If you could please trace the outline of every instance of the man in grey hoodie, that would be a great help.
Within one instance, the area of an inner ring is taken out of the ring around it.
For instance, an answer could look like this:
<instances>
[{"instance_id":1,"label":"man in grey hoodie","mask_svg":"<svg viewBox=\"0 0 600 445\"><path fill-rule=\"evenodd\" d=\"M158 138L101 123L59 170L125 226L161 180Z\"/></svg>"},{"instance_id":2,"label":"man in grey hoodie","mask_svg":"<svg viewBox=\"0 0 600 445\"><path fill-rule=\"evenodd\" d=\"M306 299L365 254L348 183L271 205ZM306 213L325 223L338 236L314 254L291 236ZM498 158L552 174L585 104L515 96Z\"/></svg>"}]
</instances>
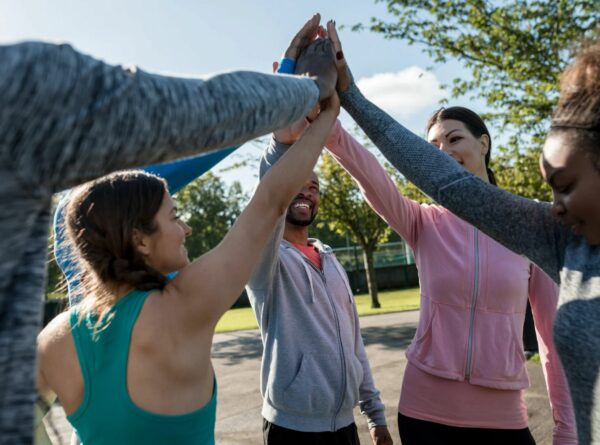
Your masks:
<instances>
[{"instance_id":1,"label":"man in grey hoodie","mask_svg":"<svg viewBox=\"0 0 600 445\"><path fill-rule=\"evenodd\" d=\"M359 320L351 289L345 272L330 248L317 240L308 238L308 230L317 213L320 199L318 177L313 173L296 196L277 226L247 287L248 294L260 328L264 347L261 370L261 385L264 444L320 444L359 444L352 408L358 403L362 413L366 415L374 444L393 444L386 425L383 405L374 384L360 331ZM288 146L278 142L273 138L264 153L260 168L261 177L283 154Z\"/></svg>"}]
</instances>

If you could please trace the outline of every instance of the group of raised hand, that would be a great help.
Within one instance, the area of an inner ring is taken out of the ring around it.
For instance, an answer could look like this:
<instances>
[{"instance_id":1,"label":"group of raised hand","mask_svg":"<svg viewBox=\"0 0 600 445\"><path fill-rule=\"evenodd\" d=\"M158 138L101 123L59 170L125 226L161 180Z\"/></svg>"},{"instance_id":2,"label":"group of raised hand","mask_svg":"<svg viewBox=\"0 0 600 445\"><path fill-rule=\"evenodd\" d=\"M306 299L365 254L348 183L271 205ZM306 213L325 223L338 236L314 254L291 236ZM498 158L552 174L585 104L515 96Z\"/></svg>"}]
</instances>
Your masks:
<instances>
[{"instance_id":1,"label":"group of raised hand","mask_svg":"<svg viewBox=\"0 0 600 445\"><path fill-rule=\"evenodd\" d=\"M324 28L320 23L320 14L316 13L307 21L293 38L283 54L283 58L295 62L295 74L311 76L318 83L321 102L304 118L287 127L275 131L274 134L277 141L288 144L295 142L310 123L316 118L322 107L339 107L339 100L333 97L349 88L353 80L342 50L341 42L336 29L336 22L330 19ZM272 66L275 73L280 67L280 63L275 61Z\"/></svg>"}]
</instances>

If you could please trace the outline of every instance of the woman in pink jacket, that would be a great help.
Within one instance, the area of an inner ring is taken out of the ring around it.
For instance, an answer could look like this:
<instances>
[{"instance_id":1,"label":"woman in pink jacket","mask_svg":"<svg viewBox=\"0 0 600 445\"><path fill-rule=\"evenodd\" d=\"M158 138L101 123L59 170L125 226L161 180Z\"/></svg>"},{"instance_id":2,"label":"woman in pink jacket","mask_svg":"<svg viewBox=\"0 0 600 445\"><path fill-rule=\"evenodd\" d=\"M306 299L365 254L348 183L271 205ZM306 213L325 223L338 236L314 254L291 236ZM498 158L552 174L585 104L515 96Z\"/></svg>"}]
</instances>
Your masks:
<instances>
[{"instance_id":1,"label":"woman in pink jacket","mask_svg":"<svg viewBox=\"0 0 600 445\"><path fill-rule=\"evenodd\" d=\"M404 197L375 157L348 134L338 122L328 140L327 149L358 183L367 202L413 249L420 277L421 309L417 332L406 354L408 359L398 407L400 437L404 445L470 443L493 444L535 444L529 429L523 390L529 386L522 343L522 332L527 301L531 303L536 325L542 365L547 385L555 427L553 433L553 444L577 444L573 410L567 383L552 340L552 327L557 305L558 289L548 276L525 258L510 251L441 206L421 204ZM491 137L484 123L477 114L465 108L453 107L437 111L427 124L427 140L449 154L468 170L485 181L496 183L489 166Z\"/></svg>"}]
</instances>

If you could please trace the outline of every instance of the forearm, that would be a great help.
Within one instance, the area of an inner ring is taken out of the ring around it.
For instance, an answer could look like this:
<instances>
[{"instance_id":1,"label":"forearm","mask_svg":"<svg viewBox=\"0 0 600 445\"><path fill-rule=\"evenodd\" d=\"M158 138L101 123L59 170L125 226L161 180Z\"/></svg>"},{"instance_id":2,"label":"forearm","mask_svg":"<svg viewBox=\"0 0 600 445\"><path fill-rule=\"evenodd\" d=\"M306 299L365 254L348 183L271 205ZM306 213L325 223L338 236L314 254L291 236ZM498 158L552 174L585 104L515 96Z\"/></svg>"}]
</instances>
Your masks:
<instances>
[{"instance_id":1,"label":"forearm","mask_svg":"<svg viewBox=\"0 0 600 445\"><path fill-rule=\"evenodd\" d=\"M366 354L364 356L359 358L363 367L363 371L364 377L359 389L359 406L361 413L366 416L369 430L370 429L376 426L383 426L387 425L385 417L385 408L380 396L380 393L375 386Z\"/></svg>"},{"instance_id":2,"label":"forearm","mask_svg":"<svg viewBox=\"0 0 600 445\"><path fill-rule=\"evenodd\" d=\"M497 240L513 251L527 256L539 265L557 282L562 261L565 231L551 214L548 205L516 196L484 182L472 175L449 156L431 145L405 128L365 98L354 84L348 90L340 95L343 105L388 160L408 179L439 203Z\"/></svg>"},{"instance_id":3,"label":"forearm","mask_svg":"<svg viewBox=\"0 0 600 445\"><path fill-rule=\"evenodd\" d=\"M530 277L530 286L529 299L531 304L539 347L540 359L548 393L554 425L553 435L555 445L577 444L577 436L573 406L566 377L553 341L553 327L558 301L559 290L557 285L551 281L549 277L533 265Z\"/></svg>"},{"instance_id":4,"label":"forearm","mask_svg":"<svg viewBox=\"0 0 600 445\"><path fill-rule=\"evenodd\" d=\"M155 163L241 142L289 124L307 113L317 102L319 92L315 82L309 79L247 72L237 72L215 76L207 80L170 78L112 66L78 53L68 46L30 43L1 48L0 95L5 125L10 126L7 160L11 161L24 182L61 189L114 170Z\"/></svg>"},{"instance_id":5,"label":"forearm","mask_svg":"<svg viewBox=\"0 0 600 445\"><path fill-rule=\"evenodd\" d=\"M369 429L378 426L386 426L385 412L385 408L380 396L380 392L375 386L371 370L361 333L358 314L354 305L354 318L356 326L355 335L355 352L357 357L360 362L363 369L363 379L359 387L359 406L361 413L366 416Z\"/></svg>"}]
</instances>

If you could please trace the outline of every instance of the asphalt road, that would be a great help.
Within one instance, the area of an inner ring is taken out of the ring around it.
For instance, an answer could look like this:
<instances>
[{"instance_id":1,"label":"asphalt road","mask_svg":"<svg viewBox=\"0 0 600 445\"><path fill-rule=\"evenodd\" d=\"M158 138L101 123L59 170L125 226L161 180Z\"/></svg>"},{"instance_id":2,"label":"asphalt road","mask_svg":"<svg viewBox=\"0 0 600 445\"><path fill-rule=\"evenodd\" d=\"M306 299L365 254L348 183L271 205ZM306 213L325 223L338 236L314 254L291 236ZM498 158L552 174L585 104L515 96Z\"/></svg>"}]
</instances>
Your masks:
<instances>
[{"instance_id":1,"label":"asphalt road","mask_svg":"<svg viewBox=\"0 0 600 445\"><path fill-rule=\"evenodd\" d=\"M215 334L213 350L213 361L219 385L216 431L216 442L220 445L262 445L261 425L262 419L260 412L262 401L259 391L259 377L262 346L258 330ZM362 333L376 384L381 392L386 409L386 417L395 443L400 443L396 421L398 400L406 361L404 353L414 334L418 318L418 311L361 317ZM541 366L536 363L528 363L531 386L525 393L532 433L538 445L552 445L552 418L547 397ZM70 429L60 406L55 406L46 422L52 425L50 433L55 445L69 445ZM365 421L356 408L355 414L362 445L371 445Z\"/></svg>"}]
</instances>

